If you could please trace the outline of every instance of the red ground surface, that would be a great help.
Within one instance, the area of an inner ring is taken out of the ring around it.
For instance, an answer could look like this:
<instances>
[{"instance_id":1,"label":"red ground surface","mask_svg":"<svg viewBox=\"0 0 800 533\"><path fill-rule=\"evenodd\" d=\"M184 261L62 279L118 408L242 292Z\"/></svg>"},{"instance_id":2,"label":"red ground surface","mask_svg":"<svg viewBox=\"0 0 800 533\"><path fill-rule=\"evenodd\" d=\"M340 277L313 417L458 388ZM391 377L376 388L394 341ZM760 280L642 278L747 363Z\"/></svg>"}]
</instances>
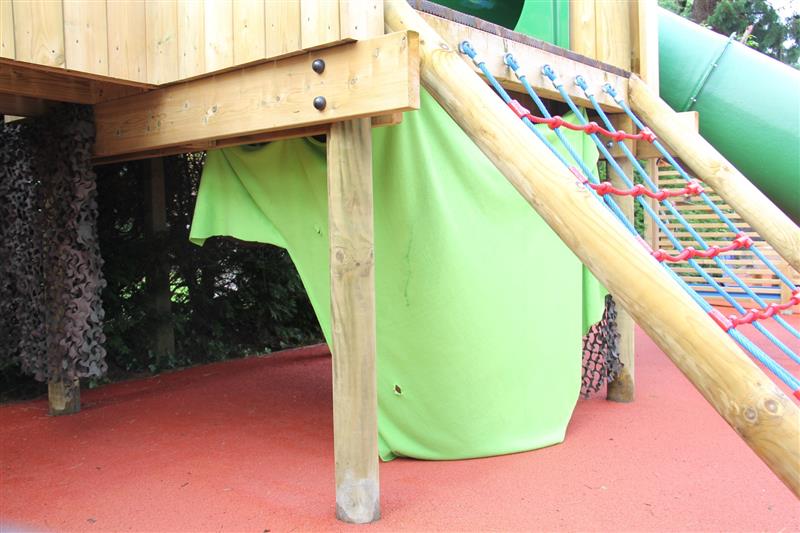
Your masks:
<instances>
[{"instance_id":1,"label":"red ground surface","mask_svg":"<svg viewBox=\"0 0 800 533\"><path fill-rule=\"evenodd\" d=\"M647 337L638 332L638 397L634 404L616 404L597 399L579 402L564 444L527 453L469 461L435 462L399 460L381 465L383 520L370 526L346 526L334 520L330 360L319 348L210 365L85 392L81 414L50 419L43 400L0 407L0 474L0 529L76 531L315 531L360 528L374 530L418 530L779 531L800 531L799 503L715 413Z\"/></svg>"}]
</instances>

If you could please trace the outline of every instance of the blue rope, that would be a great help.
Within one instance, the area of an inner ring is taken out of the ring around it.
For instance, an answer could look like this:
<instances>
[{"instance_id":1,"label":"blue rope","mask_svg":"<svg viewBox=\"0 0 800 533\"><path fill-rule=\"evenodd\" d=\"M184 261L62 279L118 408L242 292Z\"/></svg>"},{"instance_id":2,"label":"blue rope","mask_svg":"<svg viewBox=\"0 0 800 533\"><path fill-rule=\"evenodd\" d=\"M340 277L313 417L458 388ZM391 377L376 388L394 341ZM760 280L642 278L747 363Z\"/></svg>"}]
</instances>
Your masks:
<instances>
[{"instance_id":1,"label":"blue rope","mask_svg":"<svg viewBox=\"0 0 800 533\"><path fill-rule=\"evenodd\" d=\"M690 259L689 264L704 278L709 285L740 313L746 313L746 309L717 282L706 273L702 266ZM718 257L713 257L713 261L719 267L744 290L746 294L764 308L765 302ZM761 324L754 322L755 328L796 363L800 364L800 356L793 351ZM575 81L590 101L608 129L613 130L613 125L600 107L583 78L578 76ZM624 143L618 143L628 159L632 161L641 172L644 179L653 191L658 191L657 187L637 161ZM708 245L694 230L685 218L678 216L679 221L695 238L704 249L708 249ZM796 335L797 331L781 317L774 315L772 316L791 333ZM659 218L642 198L638 197L639 202L656 222ZM610 161L612 160L604 145L599 140L596 135L591 134L598 147ZM569 107L574 108L571 98L562 88L558 90L567 101ZM632 182L618 171L628 186L632 186ZM669 201L662 202L669 207L672 213L676 213ZM670 242L674 245L677 240L670 238ZM669 237L672 233L668 230L664 233ZM680 251L683 247L679 244L676 248ZM660 223L659 228L664 228Z\"/></svg>"},{"instance_id":2,"label":"blue rope","mask_svg":"<svg viewBox=\"0 0 800 533\"><path fill-rule=\"evenodd\" d=\"M766 302L756 293L719 257L713 257L713 261L728 276L753 300L761 307L767 307ZM599 105L593 95L589 93L585 80L579 76L576 80L576 85L582 88L607 128L613 129L613 126L605 113ZM766 335L790 357L800 364L800 358L793 352L764 328L757 325L757 329ZM772 316L779 324L796 337L800 338L800 333L778 314ZM678 221L689 230L692 235L705 250L709 247L702 238L695 237L696 233L683 216L678 216ZM624 144L620 142L620 146L628 159L635 162L638 168L642 169L631 152ZM745 309L734 297L725 299L741 313L746 313ZM657 186L642 168L644 180L652 190L657 190ZM671 209L671 204L665 201L664 204L670 206L670 211L675 214L675 210ZM739 229L734 226L734 232L739 233ZM703 193L706 198L705 202L710 202L709 198Z\"/></svg>"},{"instance_id":3,"label":"blue rope","mask_svg":"<svg viewBox=\"0 0 800 533\"><path fill-rule=\"evenodd\" d=\"M784 274L754 245L749 248L777 277L793 291L798 287ZM639 129L646 128L641 121L632 111L611 85L605 84L602 89L613 98ZM691 181L691 178L666 149L661 142L656 139L652 144L663 156L678 172L681 177L687 181ZM702 193L701 197L706 204L714 211L723 223L725 223L732 232L739 232L739 230L726 214L720 210L716 204L706 195Z\"/></svg>"},{"instance_id":4,"label":"blue rope","mask_svg":"<svg viewBox=\"0 0 800 533\"><path fill-rule=\"evenodd\" d=\"M800 388L800 383L781 367L759 348L738 332L733 338L737 340L743 338L748 342L739 344L774 372L781 380L794 389ZM550 115L543 102L527 80L527 76L519 73L519 66L511 54L505 54L504 61L514 72L542 113L548 119ZM544 66L543 71L552 82L572 110L579 118L584 125L588 122L558 81L554 71L548 66ZM688 263L713 287L729 301L738 304L706 271L691 258ZM714 309L691 288L671 269L663 265L670 274L693 298L707 313ZM608 161L629 187L634 185L610 155L595 134L590 135ZM636 198L649 213L654 220L678 249L683 249L681 244L642 198ZM791 356L798 357L767 330L758 324L755 324L765 336L786 351ZM568 141L562 136L558 136L559 140L564 143L570 153L574 154L569 145ZM488 78L493 79L492 75L487 70L481 69ZM796 361L800 364L800 357ZM608 129L614 129L610 125ZM622 215L617 213L618 218ZM510 101L509 97L506 102Z\"/></svg>"}]
</instances>

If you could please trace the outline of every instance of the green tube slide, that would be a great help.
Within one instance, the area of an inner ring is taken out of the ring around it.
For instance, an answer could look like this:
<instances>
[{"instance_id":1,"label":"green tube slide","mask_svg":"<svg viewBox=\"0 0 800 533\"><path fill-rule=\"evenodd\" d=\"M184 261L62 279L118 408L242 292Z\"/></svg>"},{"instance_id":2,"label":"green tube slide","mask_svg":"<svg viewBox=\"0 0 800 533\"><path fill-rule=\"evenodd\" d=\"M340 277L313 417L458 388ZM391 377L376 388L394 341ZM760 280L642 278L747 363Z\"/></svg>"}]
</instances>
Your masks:
<instances>
[{"instance_id":1,"label":"green tube slide","mask_svg":"<svg viewBox=\"0 0 800 533\"><path fill-rule=\"evenodd\" d=\"M659 16L660 95L676 111L696 110L700 113L700 133L751 181L796 222L800 221L800 72L736 41L727 38L662 9Z\"/></svg>"}]
</instances>

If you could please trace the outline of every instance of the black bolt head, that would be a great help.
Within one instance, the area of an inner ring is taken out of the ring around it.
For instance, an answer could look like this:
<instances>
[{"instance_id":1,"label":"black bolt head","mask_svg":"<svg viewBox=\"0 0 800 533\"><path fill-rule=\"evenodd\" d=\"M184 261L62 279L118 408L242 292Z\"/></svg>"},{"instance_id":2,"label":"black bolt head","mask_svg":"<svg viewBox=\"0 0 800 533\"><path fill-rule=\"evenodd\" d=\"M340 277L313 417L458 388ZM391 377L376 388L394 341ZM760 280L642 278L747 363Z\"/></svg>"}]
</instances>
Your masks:
<instances>
[{"instance_id":1,"label":"black bolt head","mask_svg":"<svg viewBox=\"0 0 800 533\"><path fill-rule=\"evenodd\" d=\"M312 63L312 70L318 74L322 74L324 71L326 66L324 60L320 59L315 59Z\"/></svg>"},{"instance_id":2,"label":"black bolt head","mask_svg":"<svg viewBox=\"0 0 800 533\"><path fill-rule=\"evenodd\" d=\"M327 103L325 97L321 96L318 96L314 98L313 103L314 108L320 111L321 111L325 109Z\"/></svg>"}]
</instances>

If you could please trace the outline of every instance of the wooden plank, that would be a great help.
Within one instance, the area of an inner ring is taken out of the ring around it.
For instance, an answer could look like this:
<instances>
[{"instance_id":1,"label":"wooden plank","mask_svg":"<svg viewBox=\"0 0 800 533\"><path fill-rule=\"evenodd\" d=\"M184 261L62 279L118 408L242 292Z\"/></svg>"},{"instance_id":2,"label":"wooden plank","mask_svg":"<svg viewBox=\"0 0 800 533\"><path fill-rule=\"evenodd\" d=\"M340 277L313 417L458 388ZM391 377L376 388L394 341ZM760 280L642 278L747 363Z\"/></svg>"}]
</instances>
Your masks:
<instances>
[{"instance_id":1,"label":"wooden plank","mask_svg":"<svg viewBox=\"0 0 800 533\"><path fill-rule=\"evenodd\" d=\"M616 323L619 335L618 344L619 359L621 364L619 375L607 385L607 400L626 403L634 401L635 397L635 324L630 314L622 307L618 305ZM615 200L626 218L633 221L634 217L634 201L633 197L618 196ZM633 165L626 157L615 160L626 176L633 176ZM622 189L628 188L621 177L615 172L609 172L610 180L615 187ZM625 131L632 131L633 127L631 122Z\"/></svg>"},{"instance_id":2,"label":"wooden plank","mask_svg":"<svg viewBox=\"0 0 800 533\"><path fill-rule=\"evenodd\" d=\"M108 59L109 69L108 74L113 77L143 82L147 82L147 43L145 37L146 31L145 0L114 0L107 3L108 27Z\"/></svg>"},{"instance_id":3,"label":"wooden plank","mask_svg":"<svg viewBox=\"0 0 800 533\"><path fill-rule=\"evenodd\" d=\"M56 67L50 67L0 58L0 93L71 103L92 104L103 101L144 92L153 86L84 73L70 71Z\"/></svg>"},{"instance_id":4,"label":"wooden plank","mask_svg":"<svg viewBox=\"0 0 800 533\"><path fill-rule=\"evenodd\" d=\"M659 136L676 149L676 153L696 175L711 187L795 269L800 270L800 229L756 187L699 134L690 131L676 123L676 113L634 74L630 80L630 102L633 109Z\"/></svg>"},{"instance_id":5,"label":"wooden plank","mask_svg":"<svg viewBox=\"0 0 800 533\"><path fill-rule=\"evenodd\" d=\"M234 64L241 64L266 57L266 50L264 0L233 0L233 9Z\"/></svg>"},{"instance_id":6,"label":"wooden plank","mask_svg":"<svg viewBox=\"0 0 800 533\"><path fill-rule=\"evenodd\" d=\"M106 6L105 0L63 0L64 33L66 62L66 67L70 69L104 75L109 75L108 56L108 32Z\"/></svg>"},{"instance_id":7,"label":"wooden plank","mask_svg":"<svg viewBox=\"0 0 800 533\"><path fill-rule=\"evenodd\" d=\"M14 59L15 55L14 30L13 9L13 3L8 0L0 1L0 57Z\"/></svg>"},{"instance_id":8,"label":"wooden plank","mask_svg":"<svg viewBox=\"0 0 800 533\"><path fill-rule=\"evenodd\" d=\"M311 48L339 40L340 36L339 25L339 0L300 0L301 30L301 44L304 49Z\"/></svg>"},{"instance_id":9,"label":"wooden plank","mask_svg":"<svg viewBox=\"0 0 800 533\"><path fill-rule=\"evenodd\" d=\"M59 67L65 67L63 14L61 2L38 2L27 0L13 0L14 32L16 56L17 60L44 65Z\"/></svg>"},{"instance_id":10,"label":"wooden plank","mask_svg":"<svg viewBox=\"0 0 800 533\"><path fill-rule=\"evenodd\" d=\"M618 1L603 1L595 8L596 40L596 58L601 61L621 68L627 71L631 71L631 50L630 17L628 2Z\"/></svg>"},{"instance_id":11,"label":"wooden plank","mask_svg":"<svg viewBox=\"0 0 800 533\"><path fill-rule=\"evenodd\" d=\"M593 58L597 57L596 50L596 29L595 0L569 0L569 6L570 28L570 48L577 53Z\"/></svg>"},{"instance_id":12,"label":"wooden plank","mask_svg":"<svg viewBox=\"0 0 800 533\"><path fill-rule=\"evenodd\" d=\"M328 193L331 293L331 324L332 328L334 451L336 470L336 516L341 520L354 523L365 523L377 520L380 514L378 451L374 261L371 126L367 118L333 124L328 139Z\"/></svg>"},{"instance_id":13,"label":"wooden plank","mask_svg":"<svg viewBox=\"0 0 800 533\"><path fill-rule=\"evenodd\" d=\"M608 209L604 207L501 101L444 40L405 1L390 1L384 4L386 27L392 31L413 30L420 33L421 79L426 89L562 240L591 271L735 431L794 493L800 497L800 449L795 445L800 439L800 410L662 268L627 231Z\"/></svg>"},{"instance_id":14,"label":"wooden plank","mask_svg":"<svg viewBox=\"0 0 800 533\"><path fill-rule=\"evenodd\" d=\"M384 34L383 21L383 0L339 0L340 32L342 38L350 38L357 39L366 36L374 36Z\"/></svg>"},{"instance_id":15,"label":"wooden plank","mask_svg":"<svg viewBox=\"0 0 800 533\"><path fill-rule=\"evenodd\" d=\"M640 76L653 90L658 91L659 85L659 76L658 5L656 0L640 0L633 2L629 2L631 23L632 70Z\"/></svg>"},{"instance_id":16,"label":"wooden plank","mask_svg":"<svg viewBox=\"0 0 800 533\"><path fill-rule=\"evenodd\" d=\"M279 0L267 3L265 11L265 30L266 44L265 55L269 57L278 56L301 49L301 25L300 0Z\"/></svg>"},{"instance_id":17,"label":"wooden plank","mask_svg":"<svg viewBox=\"0 0 800 533\"><path fill-rule=\"evenodd\" d=\"M161 84L176 80L179 76L178 47L178 5L176 0L160 0L146 3L146 34L147 68L148 82L156 84Z\"/></svg>"},{"instance_id":18,"label":"wooden plank","mask_svg":"<svg viewBox=\"0 0 800 533\"><path fill-rule=\"evenodd\" d=\"M233 66L233 5L231 0L204 0L205 31L205 72L211 72Z\"/></svg>"},{"instance_id":19,"label":"wooden plank","mask_svg":"<svg viewBox=\"0 0 800 533\"><path fill-rule=\"evenodd\" d=\"M255 134L416 109L419 105L418 82L418 36L403 32L340 46L279 60L250 65L224 73L172 85L141 95L96 106L97 140L95 156L100 158L149 151L201 141ZM328 65L321 76L311 71L311 60L321 57ZM327 105L322 112L314 108L311 101L317 96L326 97Z\"/></svg>"},{"instance_id":20,"label":"wooden plank","mask_svg":"<svg viewBox=\"0 0 800 533\"><path fill-rule=\"evenodd\" d=\"M177 8L178 16L178 75L179 79L191 78L206 73L205 54L205 12L203 0L178 0Z\"/></svg>"},{"instance_id":21,"label":"wooden plank","mask_svg":"<svg viewBox=\"0 0 800 533\"><path fill-rule=\"evenodd\" d=\"M591 103L585 97L582 90L574 86L572 80L580 73L594 91L598 102L605 111L620 112L621 108L601 88L604 83L609 83L617 88L620 94L627 92L627 80L622 76L612 73L562 57L557 54L514 41L477 29L425 13L419 13L423 20L439 33L452 49L456 50L459 43L466 40L472 44L490 71L504 87L510 90L524 93L525 89L510 70L503 62L503 56L508 52L512 53L527 76L532 87L544 98L561 100L559 93L541 72L541 68L546 64L550 65L564 82L564 88L578 105L591 107ZM461 56L475 72L481 73L465 56Z\"/></svg>"}]
</instances>

